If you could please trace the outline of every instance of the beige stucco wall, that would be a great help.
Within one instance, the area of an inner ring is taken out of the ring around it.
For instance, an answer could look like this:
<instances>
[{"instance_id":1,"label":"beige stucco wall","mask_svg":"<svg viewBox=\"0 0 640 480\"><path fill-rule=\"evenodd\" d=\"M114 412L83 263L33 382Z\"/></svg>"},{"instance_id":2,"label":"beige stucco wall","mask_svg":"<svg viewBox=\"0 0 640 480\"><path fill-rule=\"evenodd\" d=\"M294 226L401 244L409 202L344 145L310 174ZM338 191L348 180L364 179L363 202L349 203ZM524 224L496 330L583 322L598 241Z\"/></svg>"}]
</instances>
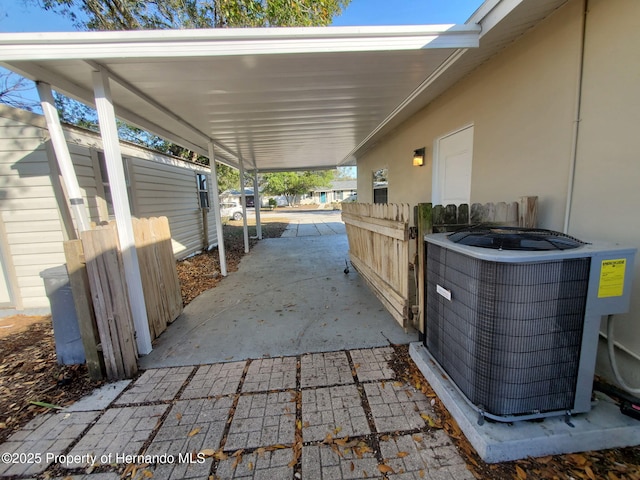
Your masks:
<instances>
[{"instance_id":1,"label":"beige stucco wall","mask_svg":"<svg viewBox=\"0 0 640 480\"><path fill-rule=\"evenodd\" d=\"M434 142L441 136L470 124L474 124L474 142L471 195L471 202L512 201L523 195L539 195L539 226L561 231L564 227L576 114L581 44L582 0L571 1L476 70L406 122L358 160L358 195L361 202L372 201L371 171L388 166L390 203L406 202L412 204L431 201L433 153ZM637 132L640 119L640 64L637 60L640 31L634 24L640 16L640 3L636 0L588 0L582 98L573 201L568 232L580 238L614 240L640 248L640 222L637 211L640 200L640 136ZM621 315L616 325L616 339L636 355L640 355L640 262L637 258L630 315ZM640 363L629 355L619 353L622 372L629 382L640 387ZM422 146L428 147L425 167L411 167L411 151ZM612 381L606 357L601 350L598 360L598 371Z\"/></svg>"},{"instance_id":2,"label":"beige stucco wall","mask_svg":"<svg viewBox=\"0 0 640 480\"><path fill-rule=\"evenodd\" d=\"M640 202L640 137L638 130L640 123L640 64L638 50L640 43L640 30L636 27L640 15L640 3L636 0L590 0L586 35L583 90L574 193L569 232L583 238L614 240L640 248L640 217L638 213ZM615 339L640 356L640 259L636 258L635 271L635 285L632 296L631 313L616 318ZM625 353L619 352L621 372L628 382L640 388L640 362L627 359ZM604 373L608 368L608 361L601 355L598 366Z\"/></svg>"},{"instance_id":3,"label":"beige stucco wall","mask_svg":"<svg viewBox=\"0 0 640 480\"><path fill-rule=\"evenodd\" d=\"M389 167L389 201L393 203L405 202L412 204L431 201L433 150L436 139L470 124L474 124L474 142L471 195L471 202L512 201L523 195L539 195L540 222L544 227L562 229L568 177L568 160L571 150L571 135L576 104L575 89L579 61L580 3L575 1L562 8L507 49L486 63L404 124L358 161L358 195L361 202L372 201L371 171L384 166ZM427 146L427 157L424 167L412 167L411 162L412 150Z\"/></svg>"}]
</instances>

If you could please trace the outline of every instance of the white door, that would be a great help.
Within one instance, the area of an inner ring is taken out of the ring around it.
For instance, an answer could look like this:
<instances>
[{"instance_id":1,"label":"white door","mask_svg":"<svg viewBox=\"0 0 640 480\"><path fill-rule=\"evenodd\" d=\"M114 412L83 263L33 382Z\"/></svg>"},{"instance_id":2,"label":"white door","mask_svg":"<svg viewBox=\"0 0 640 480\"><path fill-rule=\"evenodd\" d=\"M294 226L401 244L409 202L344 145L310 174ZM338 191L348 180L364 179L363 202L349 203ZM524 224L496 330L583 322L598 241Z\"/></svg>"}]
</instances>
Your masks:
<instances>
[{"instance_id":1,"label":"white door","mask_svg":"<svg viewBox=\"0 0 640 480\"><path fill-rule=\"evenodd\" d=\"M437 142L436 147L437 157L434 163L433 190L433 203L445 205L452 204L458 205L470 202L472 157L473 149L473 125L464 129L441 138Z\"/></svg>"}]
</instances>

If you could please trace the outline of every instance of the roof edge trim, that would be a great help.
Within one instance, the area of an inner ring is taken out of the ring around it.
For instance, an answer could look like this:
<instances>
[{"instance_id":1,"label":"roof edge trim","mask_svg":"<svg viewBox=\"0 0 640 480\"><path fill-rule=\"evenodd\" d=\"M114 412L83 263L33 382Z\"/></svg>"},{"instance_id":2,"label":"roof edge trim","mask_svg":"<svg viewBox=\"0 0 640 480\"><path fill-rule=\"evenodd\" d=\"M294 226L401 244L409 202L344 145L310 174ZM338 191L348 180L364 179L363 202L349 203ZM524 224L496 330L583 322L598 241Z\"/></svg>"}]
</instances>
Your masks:
<instances>
[{"instance_id":1,"label":"roof edge trim","mask_svg":"<svg viewBox=\"0 0 640 480\"><path fill-rule=\"evenodd\" d=\"M275 35L268 29L241 29L246 34L222 35L217 30L195 31L124 32L76 32L44 34L0 34L0 61L10 61L91 59L96 60L109 58L120 59L192 57L305 53L412 50L435 48L464 48L476 46L479 41L480 29L479 25L443 25L404 28L390 27L355 28L351 27L317 27L297 33L299 29L286 29L287 35L277 31ZM260 35L252 30L260 30ZM118 33L113 36L106 33Z\"/></svg>"}]
</instances>

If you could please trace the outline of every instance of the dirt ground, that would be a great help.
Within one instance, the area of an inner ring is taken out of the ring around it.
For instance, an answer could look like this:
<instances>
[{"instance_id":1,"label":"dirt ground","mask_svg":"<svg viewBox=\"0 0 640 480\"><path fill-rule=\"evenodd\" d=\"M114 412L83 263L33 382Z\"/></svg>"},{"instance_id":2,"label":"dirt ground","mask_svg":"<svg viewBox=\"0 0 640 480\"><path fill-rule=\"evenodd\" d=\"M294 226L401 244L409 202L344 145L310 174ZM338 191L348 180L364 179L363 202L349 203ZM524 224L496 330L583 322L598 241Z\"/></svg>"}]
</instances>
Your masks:
<instances>
[{"instance_id":1,"label":"dirt ground","mask_svg":"<svg viewBox=\"0 0 640 480\"><path fill-rule=\"evenodd\" d=\"M25 331L32 325L50 320L50 316L37 316L15 315L0 319L0 340L14 334Z\"/></svg>"},{"instance_id":2,"label":"dirt ground","mask_svg":"<svg viewBox=\"0 0 640 480\"><path fill-rule=\"evenodd\" d=\"M61 366L57 364L50 316L31 317L17 315L0 319L0 443L6 440L9 435L40 413L71 404L101 384L89 381L85 365ZM640 447L554 456L488 465L481 460L467 441L457 425L436 397L419 370L409 360L406 346L396 346L396 355L391 365L399 375L434 400L438 417L435 421L435 428L442 428L453 438L475 477L479 479L511 479L522 480L533 479L640 480ZM203 291L215 287L221 280L217 250L189 258L177 264L177 268L182 288L183 301L185 305ZM242 222L229 222L224 231L228 270L235 271L244 253ZM279 218L263 221L263 237L279 237L289 221ZM255 235L255 226L250 231L250 236ZM250 244L255 244L258 240L252 239Z\"/></svg>"}]
</instances>

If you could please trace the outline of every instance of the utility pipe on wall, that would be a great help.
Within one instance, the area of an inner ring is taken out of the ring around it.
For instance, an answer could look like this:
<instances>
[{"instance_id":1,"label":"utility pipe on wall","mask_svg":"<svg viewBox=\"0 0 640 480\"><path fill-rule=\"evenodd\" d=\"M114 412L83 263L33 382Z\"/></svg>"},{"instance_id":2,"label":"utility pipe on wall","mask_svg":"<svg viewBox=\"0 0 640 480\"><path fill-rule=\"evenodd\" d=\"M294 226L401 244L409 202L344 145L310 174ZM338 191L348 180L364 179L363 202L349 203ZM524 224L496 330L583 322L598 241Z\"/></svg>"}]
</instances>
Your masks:
<instances>
[{"instance_id":1,"label":"utility pipe on wall","mask_svg":"<svg viewBox=\"0 0 640 480\"><path fill-rule=\"evenodd\" d=\"M580 34L580 47L578 67L577 71L576 88L575 110L570 159L570 163L566 202L563 229L563 233L568 233L572 206L573 195L578 149L579 133L581 117L581 106L583 81L584 59L586 28L587 6L588 0L583 0L581 29Z\"/></svg>"}]
</instances>

